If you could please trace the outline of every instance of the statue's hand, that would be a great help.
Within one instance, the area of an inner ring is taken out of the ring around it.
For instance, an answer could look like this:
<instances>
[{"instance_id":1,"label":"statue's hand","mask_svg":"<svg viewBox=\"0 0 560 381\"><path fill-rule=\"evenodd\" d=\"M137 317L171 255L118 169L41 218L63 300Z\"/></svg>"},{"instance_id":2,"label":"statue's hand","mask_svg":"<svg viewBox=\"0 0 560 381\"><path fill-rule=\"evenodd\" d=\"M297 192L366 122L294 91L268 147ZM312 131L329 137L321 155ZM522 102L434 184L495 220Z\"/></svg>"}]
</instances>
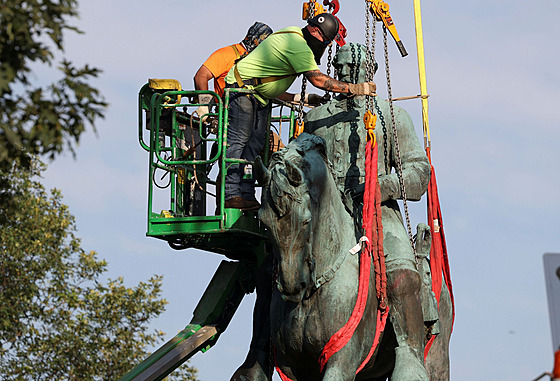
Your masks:
<instances>
[{"instance_id":1,"label":"statue's hand","mask_svg":"<svg viewBox=\"0 0 560 381\"><path fill-rule=\"evenodd\" d=\"M396 201L398 195L397 190L398 184L399 183L395 183L395 179L398 182L398 178L393 174L389 175L379 175L378 179L380 187L381 197L381 202L384 202L390 199L395 199Z\"/></svg>"}]
</instances>

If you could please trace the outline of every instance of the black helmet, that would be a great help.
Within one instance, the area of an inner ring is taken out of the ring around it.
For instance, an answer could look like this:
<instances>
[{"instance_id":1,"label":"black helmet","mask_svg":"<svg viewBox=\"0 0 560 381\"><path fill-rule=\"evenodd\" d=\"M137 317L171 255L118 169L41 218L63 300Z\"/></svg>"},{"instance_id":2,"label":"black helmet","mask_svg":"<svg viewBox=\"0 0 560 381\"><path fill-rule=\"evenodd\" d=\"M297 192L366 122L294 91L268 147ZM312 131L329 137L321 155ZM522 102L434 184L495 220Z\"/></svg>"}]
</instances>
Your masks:
<instances>
[{"instance_id":1,"label":"black helmet","mask_svg":"<svg viewBox=\"0 0 560 381\"><path fill-rule=\"evenodd\" d=\"M309 25L317 26L321 31L326 38L330 41L334 40L339 30L339 23L336 17L329 13L325 12L318 15L308 20Z\"/></svg>"},{"instance_id":2,"label":"black helmet","mask_svg":"<svg viewBox=\"0 0 560 381\"><path fill-rule=\"evenodd\" d=\"M271 34L273 33L272 29L267 25L261 22L255 22L249 29L246 36L242 42L249 53L256 48L259 44Z\"/></svg>"}]
</instances>

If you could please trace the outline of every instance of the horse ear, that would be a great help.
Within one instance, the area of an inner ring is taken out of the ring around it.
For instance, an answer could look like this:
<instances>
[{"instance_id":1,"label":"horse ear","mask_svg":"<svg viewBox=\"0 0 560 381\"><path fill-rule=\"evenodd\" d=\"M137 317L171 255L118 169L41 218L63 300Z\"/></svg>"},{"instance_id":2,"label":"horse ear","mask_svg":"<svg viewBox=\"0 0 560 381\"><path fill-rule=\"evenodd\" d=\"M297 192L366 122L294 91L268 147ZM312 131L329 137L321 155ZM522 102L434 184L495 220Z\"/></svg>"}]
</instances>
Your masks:
<instances>
[{"instance_id":1,"label":"horse ear","mask_svg":"<svg viewBox=\"0 0 560 381\"><path fill-rule=\"evenodd\" d=\"M293 164L290 160L286 159L284 161L286 173L286 175L290 183L294 186L298 186L302 184L303 180L303 174L301 170Z\"/></svg>"},{"instance_id":2,"label":"horse ear","mask_svg":"<svg viewBox=\"0 0 560 381\"><path fill-rule=\"evenodd\" d=\"M260 185L263 186L268 186L270 181L270 172L264 165L260 156L257 156L254 161L253 169L255 174L255 177Z\"/></svg>"}]
</instances>

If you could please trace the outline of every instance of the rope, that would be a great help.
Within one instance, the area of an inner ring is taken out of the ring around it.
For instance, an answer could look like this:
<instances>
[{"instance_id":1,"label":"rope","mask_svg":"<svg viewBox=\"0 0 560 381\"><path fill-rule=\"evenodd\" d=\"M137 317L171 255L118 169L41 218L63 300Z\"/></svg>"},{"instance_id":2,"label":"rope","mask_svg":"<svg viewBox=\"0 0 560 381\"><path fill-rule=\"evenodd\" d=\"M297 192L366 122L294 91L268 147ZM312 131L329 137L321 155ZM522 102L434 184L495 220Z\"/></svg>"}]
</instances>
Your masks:
<instances>
[{"instance_id":1,"label":"rope","mask_svg":"<svg viewBox=\"0 0 560 381\"><path fill-rule=\"evenodd\" d=\"M430 135L428 114L427 85L425 64L424 49L423 35L421 11L420 0L414 0L414 11L416 35L417 51L420 87L422 99L422 114L423 126L424 144L425 148L431 147L431 140Z\"/></svg>"}]
</instances>

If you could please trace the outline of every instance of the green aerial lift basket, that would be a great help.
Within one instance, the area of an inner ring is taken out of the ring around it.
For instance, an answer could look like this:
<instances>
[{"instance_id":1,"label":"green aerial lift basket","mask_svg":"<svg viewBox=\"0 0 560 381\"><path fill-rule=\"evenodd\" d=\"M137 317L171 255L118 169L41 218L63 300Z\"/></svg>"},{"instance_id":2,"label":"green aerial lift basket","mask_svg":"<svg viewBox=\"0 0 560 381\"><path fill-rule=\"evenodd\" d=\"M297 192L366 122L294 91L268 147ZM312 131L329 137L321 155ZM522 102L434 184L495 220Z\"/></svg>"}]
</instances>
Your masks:
<instances>
[{"instance_id":1,"label":"green aerial lift basket","mask_svg":"<svg viewBox=\"0 0 560 381\"><path fill-rule=\"evenodd\" d=\"M227 89L223 99L212 91L184 91L177 80L150 79L139 91L139 123L138 128L140 144L149 154L148 223L147 236L165 240L174 249L196 248L224 255L232 259L246 259L260 256L268 239L265 227L260 223L255 212L244 212L238 209L224 209L224 181L228 166L235 163L253 164L245 160L226 158L229 95L238 92L252 92L244 89ZM270 116L269 126L289 122L291 137L295 119L294 107L284 103L277 103ZM207 119L204 123L192 113L201 105L207 105L216 110L205 115ZM208 104L198 104L198 94L210 94L214 99ZM272 139L268 139L264 150L263 159L267 163ZM287 109L289 114L281 115ZM273 131L269 131L269 136L273 136Z\"/></svg>"}]
</instances>

